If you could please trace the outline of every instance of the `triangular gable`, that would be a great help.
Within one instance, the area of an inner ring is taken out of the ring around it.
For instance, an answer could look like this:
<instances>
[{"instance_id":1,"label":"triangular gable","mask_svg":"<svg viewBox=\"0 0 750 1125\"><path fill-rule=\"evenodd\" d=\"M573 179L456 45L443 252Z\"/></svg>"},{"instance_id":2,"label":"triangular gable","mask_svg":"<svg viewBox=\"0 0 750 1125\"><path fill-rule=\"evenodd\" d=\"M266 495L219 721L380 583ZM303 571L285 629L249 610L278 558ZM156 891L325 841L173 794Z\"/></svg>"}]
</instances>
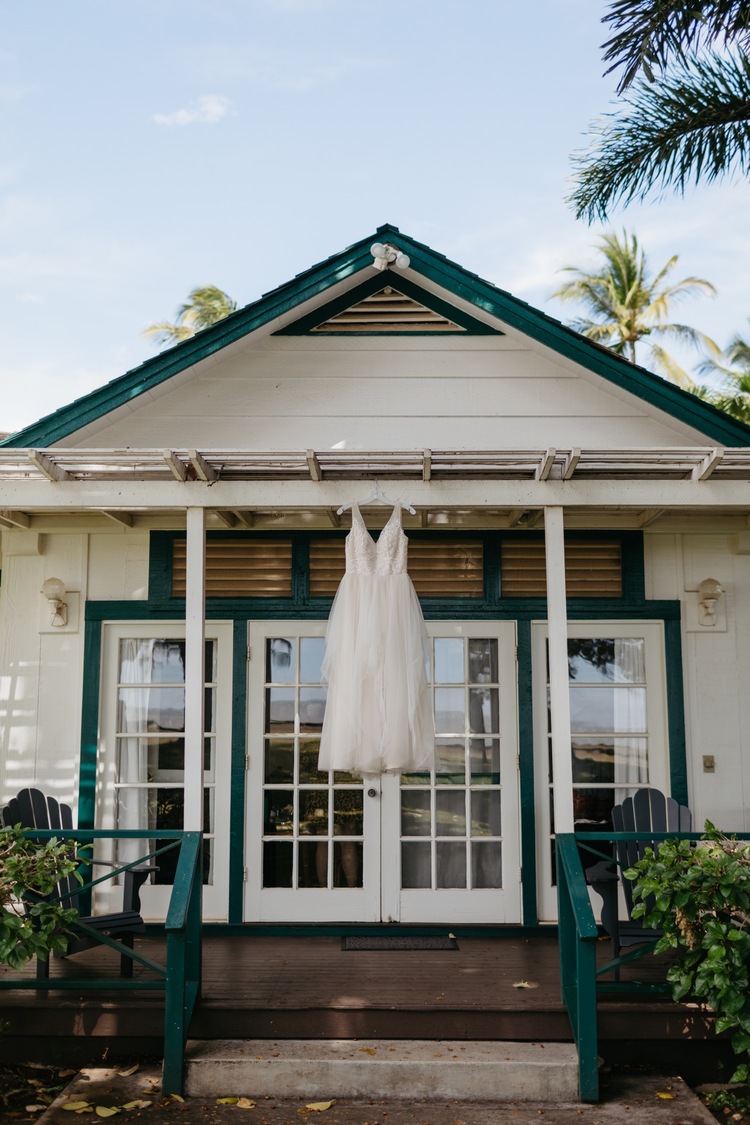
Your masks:
<instances>
[{"instance_id":1,"label":"triangular gable","mask_svg":"<svg viewBox=\"0 0 750 1125\"><path fill-rule=\"evenodd\" d=\"M394 271L387 271L384 278L382 273L373 274L358 286L280 330L275 335L421 335L444 334L467 335L503 335L498 330L439 298Z\"/></svg>"},{"instance_id":2,"label":"triangular gable","mask_svg":"<svg viewBox=\"0 0 750 1125\"><path fill-rule=\"evenodd\" d=\"M504 324L520 332L706 436L712 442L728 446L750 446L750 429L697 397L622 358L460 266L390 225L383 225L375 233L322 262L210 328L152 358L131 371L0 442L0 447L52 446L144 394L238 340L302 306L374 265L370 247L375 240L394 240L411 261L410 272ZM400 287L404 280L396 269L387 275ZM375 281L381 285L385 279L381 275Z\"/></svg>"}]
</instances>

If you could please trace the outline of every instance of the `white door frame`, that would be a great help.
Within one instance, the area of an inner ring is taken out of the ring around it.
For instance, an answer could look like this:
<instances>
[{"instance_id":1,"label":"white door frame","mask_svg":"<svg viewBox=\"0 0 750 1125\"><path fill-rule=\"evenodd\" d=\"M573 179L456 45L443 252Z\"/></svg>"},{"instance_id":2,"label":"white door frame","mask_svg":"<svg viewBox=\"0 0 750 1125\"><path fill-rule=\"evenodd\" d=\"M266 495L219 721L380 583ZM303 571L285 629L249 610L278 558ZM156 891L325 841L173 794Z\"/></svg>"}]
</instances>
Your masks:
<instances>
[{"instance_id":1,"label":"white door frame","mask_svg":"<svg viewBox=\"0 0 750 1125\"><path fill-rule=\"evenodd\" d=\"M248 740L245 920L285 922L469 922L515 923L521 921L520 846L516 649L516 622L498 621L434 621L426 626L431 637L498 638L500 746L502 853L502 889L401 889L401 836L400 777L392 776L365 780L363 788L363 887L296 887L297 869L293 868L292 887L262 887L263 846L274 841L257 828L264 823L264 693L266 689L266 640L273 638L323 637L326 621L266 620L249 622ZM297 848L310 840L300 834L288 826L282 845ZM299 739L300 718L297 713L289 738ZM475 788L463 786L469 802ZM297 784L287 781L286 787L292 795ZM432 837L433 856L438 842Z\"/></svg>"},{"instance_id":2,"label":"white door frame","mask_svg":"<svg viewBox=\"0 0 750 1125\"><path fill-rule=\"evenodd\" d=\"M572 639L586 637L641 637L645 640L646 730L648 753L648 785L669 794L670 776L664 626L662 621L654 620L593 620L567 622L567 636ZM547 656L548 625L545 620L531 623L532 649L532 682L535 778L538 913L540 921L551 922L557 920L557 895L552 880L548 727ZM595 895L591 902L598 914L601 904ZM569 795L572 809L573 785L569 783ZM616 789L623 790L629 787L622 782Z\"/></svg>"},{"instance_id":3,"label":"white door frame","mask_svg":"<svg viewBox=\"0 0 750 1125\"><path fill-rule=\"evenodd\" d=\"M217 642L217 677L216 681L214 775L205 779L206 788L212 793L214 812L214 828L212 843L211 883L203 887L203 921L226 921L228 914L229 852L233 648L233 622L208 621L205 630L205 638ZM99 739L97 757L96 826L103 829L116 829L118 670L119 641L128 638L161 638L181 640L187 638L184 620L141 621L106 621L102 623L102 653ZM142 915L146 921L162 921L166 916L172 886L147 882L141 890ZM108 881L95 888L96 910L116 911L121 908L121 889ZM101 853L112 860L114 849L102 841ZM188 784L178 780L177 784L188 798ZM201 738L201 777L203 765Z\"/></svg>"}]
</instances>

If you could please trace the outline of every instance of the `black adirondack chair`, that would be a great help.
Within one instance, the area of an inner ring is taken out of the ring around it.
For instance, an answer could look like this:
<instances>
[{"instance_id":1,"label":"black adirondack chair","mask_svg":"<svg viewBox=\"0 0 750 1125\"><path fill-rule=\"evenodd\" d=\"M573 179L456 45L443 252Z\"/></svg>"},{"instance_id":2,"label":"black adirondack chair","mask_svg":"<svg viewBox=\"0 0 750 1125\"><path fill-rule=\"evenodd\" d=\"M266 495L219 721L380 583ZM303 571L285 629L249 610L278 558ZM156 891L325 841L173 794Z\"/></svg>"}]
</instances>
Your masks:
<instances>
[{"instance_id":1,"label":"black adirondack chair","mask_svg":"<svg viewBox=\"0 0 750 1125\"><path fill-rule=\"evenodd\" d=\"M655 789L641 789L611 810L613 832L643 832L644 839L614 842L614 864L603 860L586 870L587 881L602 898L601 922L604 928L611 937L613 958L617 957L622 949L658 939L660 932L643 926L641 919L633 919L633 887L630 881L621 877L621 872L643 858L648 846L658 853L660 841L647 838L648 832L691 832L692 818L690 809ZM620 921L618 907L618 885L622 886L628 918Z\"/></svg>"},{"instance_id":2,"label":"black adirondack chair","mask_svg":"<svg viewBox=\"0 0 750 1125\"><path fill-rule=\"evenodd\" d=\"M149 875L158 868L151 866L126 871L123 876L123 909L118 913L81 917L81 921L98 932L114 939L132 950L134 935L146 932L140 912L140 890ZM54 829L73 829L72 809L37 789L28 788L20 791L0 813L0 825L11 826L19 824L25 828ZM58 883L57 893L64 901L64 905L79 909L80 903L79 893L80 885L72 875ZM55 955L65 957L95 946L98 941L88 934L72 933L64 952ZM125 954L121 954L120 976L132 977L133 960ZM49 960L37 959L37 978L44 979L49 976ZM104 861L93 859L89 862L107 866L115 866Z\"/></svg>"}]
</instances>

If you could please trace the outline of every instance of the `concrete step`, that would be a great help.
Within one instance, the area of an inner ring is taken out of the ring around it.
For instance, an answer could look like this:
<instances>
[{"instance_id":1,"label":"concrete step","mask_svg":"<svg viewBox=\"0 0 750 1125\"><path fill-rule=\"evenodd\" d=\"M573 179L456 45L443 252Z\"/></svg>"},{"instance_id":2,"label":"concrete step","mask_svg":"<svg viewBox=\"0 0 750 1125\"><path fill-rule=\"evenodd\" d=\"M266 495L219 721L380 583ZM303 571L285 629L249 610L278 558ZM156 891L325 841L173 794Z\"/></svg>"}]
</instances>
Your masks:
<instances>
[{"instance_id":1,"label":"concrete step","mask_svg":"<svg viewBox=\"0 0 750 1125\"><path fill-rule=\"evenodd\" d=\"M242 1096L299 1097L315 1100L338 1098L370 1098L499 1101L571 1102L577 1100L577 1057L574 1045L560 1042L351 1040L194 1040L187 1044L185 1092L191 1096Z\"/></svg>"}]
</instances>

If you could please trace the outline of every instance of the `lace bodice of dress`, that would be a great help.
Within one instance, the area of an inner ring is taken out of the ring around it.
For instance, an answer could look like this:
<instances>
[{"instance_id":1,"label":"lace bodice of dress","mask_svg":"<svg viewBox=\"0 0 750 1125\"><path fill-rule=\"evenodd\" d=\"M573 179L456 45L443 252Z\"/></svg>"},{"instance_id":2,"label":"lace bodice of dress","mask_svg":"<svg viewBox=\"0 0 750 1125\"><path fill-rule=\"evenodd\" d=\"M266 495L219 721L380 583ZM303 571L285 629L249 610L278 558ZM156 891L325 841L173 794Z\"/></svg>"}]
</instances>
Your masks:
<instances>
[{"instance_id":1,"label":"lace bodice of dress","mask_svg":"<svg viewBox=\"0 0 750 1125\"><path fill-rule=\"evenodd\" d=\"M357 504L352 504L352 528L346 539L346 572L355 574L384 576L405 573L407 568L408 540L401 526L401 505L396 505L389 519L376 542L367 530Z\"/></svg>"}]
</instances>

